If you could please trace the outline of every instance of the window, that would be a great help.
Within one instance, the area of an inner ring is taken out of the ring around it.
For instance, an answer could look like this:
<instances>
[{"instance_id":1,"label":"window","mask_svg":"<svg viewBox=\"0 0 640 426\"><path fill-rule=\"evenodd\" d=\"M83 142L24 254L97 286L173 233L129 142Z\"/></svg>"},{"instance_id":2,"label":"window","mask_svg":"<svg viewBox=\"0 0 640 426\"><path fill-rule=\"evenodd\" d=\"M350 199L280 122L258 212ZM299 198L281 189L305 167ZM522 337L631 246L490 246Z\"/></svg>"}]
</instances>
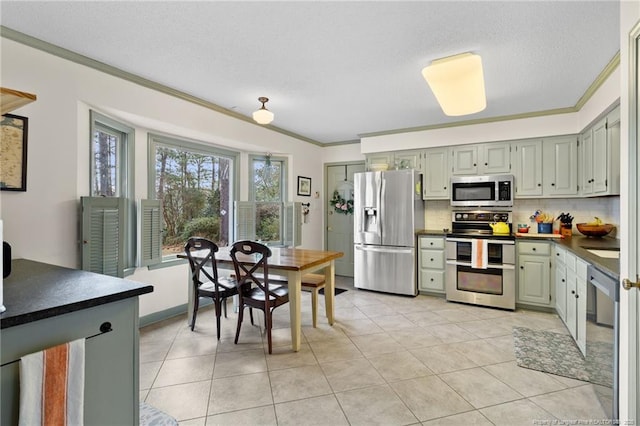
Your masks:
<instances>
[{"instance_id":1,"label":"window","mask_svg":"<svg viewBox=\"0 0 640 426\"><path fill-rule=\"evenodd\" d=\"M162 238L162 253L165 259L182 252L186 240L192 236L200 236L210 239L220 246L227 246L231 240L232 212L237 154L217 147L156 135L149 135L149 196L161 201L162 209L162 223L164 231Z\"/></svg>"},{"instance_id":2,"label":"window","mask_svg":"<svg viewBox=\"0 0 640 426\"><path fill-rule=\"evenodd\" d=\"M255 202L255 235L258 240L269 243L284 244L284 235L283 204L286 200L286 177L287 163L286 158L275 158L268 155L263 157L255 156L249 156L251 179L250 201Z\"/></svg>"},{"instance_id":3,"label":"window","mask_svg":"<svg viewBox=\"0 0 640 426\"><path fill-rule=\"evenodd\" d=\"M133 168L134 130L124 124L90 110L91 147L90 168L90 197L82 197L82 268L94 272L123 277L133 272L136 262L136 226L135 205L133 201Z\"/></svg>"}]
</instances>

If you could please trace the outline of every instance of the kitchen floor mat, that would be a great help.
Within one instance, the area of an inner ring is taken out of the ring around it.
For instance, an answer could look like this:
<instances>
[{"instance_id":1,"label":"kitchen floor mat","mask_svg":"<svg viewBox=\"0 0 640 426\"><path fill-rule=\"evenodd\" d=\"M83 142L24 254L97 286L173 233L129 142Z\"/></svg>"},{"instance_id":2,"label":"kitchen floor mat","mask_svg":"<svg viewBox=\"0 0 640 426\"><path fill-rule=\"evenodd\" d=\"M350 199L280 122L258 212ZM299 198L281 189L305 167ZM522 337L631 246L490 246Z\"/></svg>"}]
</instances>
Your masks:
<instances>
[{"instance_id":1,"label":"kitchen floor mat","mask_svg":"<svg viewBox=\"0 0 640 426\"><path fill-rule=\"evenodd\" d=\"M585 359L571 336L554 332L534 330L523 327L513 327L514 347L517 365L522 367L611 387L613 383L612 364L613 345L609 343L593 341L587 342L586 352L589 356Z\"/></svg>"}]
</instances>

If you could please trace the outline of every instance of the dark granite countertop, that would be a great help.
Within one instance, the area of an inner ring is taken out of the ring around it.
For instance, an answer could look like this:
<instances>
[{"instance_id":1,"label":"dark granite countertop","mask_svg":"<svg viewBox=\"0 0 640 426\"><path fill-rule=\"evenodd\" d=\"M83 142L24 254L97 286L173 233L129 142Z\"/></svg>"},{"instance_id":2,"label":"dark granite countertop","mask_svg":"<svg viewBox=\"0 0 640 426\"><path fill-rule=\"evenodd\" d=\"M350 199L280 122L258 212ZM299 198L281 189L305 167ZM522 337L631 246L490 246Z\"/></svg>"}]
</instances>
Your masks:
<instances>
[{"instance_id":1,"label":"dark granite countertop","mask_svg":"<svg viewBox=\"0 0 640 426\"><path fill-rule=\"evenodd\" d=\"M4 279L3 286L4 290L3 301L6 311L0 315L0 328L3 329L81 310L152 292L153 286L119 278L22 259L12 260L11 275Z\"/></svg>"},{"instance_id":2,"label":"dark granite countertop","mask_svg":"<svg viewBox=\"0 0 640 426\"><path fill-rule=\"evenodd\" d=\"M542 239L545 241L551 241L558 244L594 266L606 274L618 279L620 272L619 259L606 258L595 255L586 250L591 249L604 249L602 250L620 249L620 240L609 237L596 238L579 235L574 235L570 238L554 238ZM527 239L527 236L520 236L516 238L519 240ZM537 240L541 240L541 238L534 238Z\"/></svg>"}]
</instances>

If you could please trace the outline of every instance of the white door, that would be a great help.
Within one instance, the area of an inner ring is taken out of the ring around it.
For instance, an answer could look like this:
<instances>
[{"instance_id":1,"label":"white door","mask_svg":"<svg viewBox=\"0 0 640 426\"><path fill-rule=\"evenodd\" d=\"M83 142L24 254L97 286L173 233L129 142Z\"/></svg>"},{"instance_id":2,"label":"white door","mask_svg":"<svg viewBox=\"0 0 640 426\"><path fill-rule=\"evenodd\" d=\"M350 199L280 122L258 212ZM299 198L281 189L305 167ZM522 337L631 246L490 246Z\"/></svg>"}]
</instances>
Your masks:
<instances>
[{"instance_id":1,"label":"white door","mask_svg":"<svg viewBox=\"0 0 640 426\"><path fill-rule=\"evenodd\" d=\"M348 276L353 277L354 273L354 256L353 237L354 233L353 214L349 213L345 214L343 210L337 211L335 205L330 205L329 201L334 198L334 192L337 191L340 198L346 201L353 200L353 173L366 171L364 162L357 163L332 164L326 166L326 182L327 182L325 194L326 204L326 244L327 250L344 252L344 257L335 260L335 271L336 275Z\"/></svg>"},{"instance_id":2,"label":"white door","mask_svg":"<svg viewBox=\"0 0 640 426\"><path fill-rule=\"evenodd\" d=\"M640 98L639 94L640 82L640 20L630 30L628 66L630 71L627 89L624 80L622 85L621 108L622 127L621 136L621 176L627 184L621 192L621 223L623 230L621 237L621 277L635 286L627 291L621 290L620 323L620 419L637 421L640 412L640 381L637 377L640 373L640 340L638 336L640 329L640 293L637 286L640 263L640 240L638 234L640 230L640 215L638 211L640 196L640 185L638 163L640 159L639 143L640 125ZM636 19L640 16L640 8L634 10ZM627 116L628 126L623 125ZM625 180L625 168L629 169ZM626 99L625 93L629 93L629 100ZM625 62L621 60L621 67L625 66ZM623 44L621 51L627 47ZM626 115L625 107L629 108Z\"/></svg>"}]
</instances>

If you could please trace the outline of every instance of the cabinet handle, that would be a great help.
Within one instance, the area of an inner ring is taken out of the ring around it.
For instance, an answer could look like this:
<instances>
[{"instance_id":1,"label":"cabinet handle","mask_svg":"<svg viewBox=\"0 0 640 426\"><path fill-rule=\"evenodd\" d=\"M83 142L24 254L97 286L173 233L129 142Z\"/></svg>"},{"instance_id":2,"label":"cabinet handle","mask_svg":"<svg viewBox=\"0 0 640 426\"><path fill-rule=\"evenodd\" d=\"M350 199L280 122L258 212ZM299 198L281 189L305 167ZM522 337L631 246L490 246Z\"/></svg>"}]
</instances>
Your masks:
<instances>
[{"instance_id":1,"label":"cabinet handle","mask_svg":"<svg viewBox=\"0 0 640 426\"><path fill-rule=\"evenodd\" d=\"M432 258L429 260L432 262L435 260Z\"/></svg>"},{"instance_id":2,"label":"cabinet handle","mask_svg":"<svg viewBox=\"0 0 640 426\"><path fill-rule=\"evenodd\" d=\"M475 163L472 165L475 167L478 165Z\"/></svg>"},{"instance_id":3,"label":"cabinet handle","mask_svg":"<svg viewBox=\"0 0 640 426\"><path fill-rule=\"evenodd\" d=\"M541 183L538 183L537 185L538 187L542 186Z\"/></svg>"},{"instance_id":4,"label":"cabinet handle","mask_svg":"<svg viewBox=\"0 0 640 426\"><path fill-rule=\"evenodd\" d=\"M429 280L432 282L435 280L432 278Z\"/></svg>"},{"instance_id":5,"label":"cabinet handle","mask_svg":"<svg viewBox=\"0 0 640 426\"><path fill-rule=\"evenodd\" d=\"M520 266L520 269L524 270L524 266Z\"/></svg>"},{"instance_id":6,"label":"cabinet handle","mask_svg":"<svg viewBox=\"0 0 640 426\"><path fill-rule=\"evenodd\" d=\"M445 185L444 189L446 190L447 188Z\"/></svg>"},{"instance_id":7,"label":"cabinet handle","mask_svg":"<svg viewBox=\"0 0 640 426\"><path fill-rule=\"evenodd\" d=\"M551 183L551 186L555 186L555 183Z\"/></svg>"},{"instance_id":8,"label":"cabinet handle","mask_svg":"<svg viewBox=\"0 0 640 426\"><path fill-rule=\"evenodd\" d=\"M564 284L565 280L565 279L561 279L561 280ZM573 294L573 291L572 292Z\"/></svg>"},{"instance_id":9,"label":"cabinet handle","mask_svg":"<svg viewBox=\"0 0 640 426\"><path fill-rule=\"evenodd\" d=\"M556 253L557 256L559 256L559 253Z\"/></svg>"},{"instance_id":10,"label":"cabinet handle","mask_svg":"<svg viewBox=\"0 0 640 426\"><path fill-rule=\"evenodd\" d=\"M488 166L488 163L485 162L484 165L487 166Z\"/></svg>"},{"instance_id":11,"label":"cabinet handle","mask_svg":"<svg viewBox=\"0 0 640 426\"><path fill-rule=\"evenodd\" d=\"M575 291L573 290L572 289L571 294L574 294L575 296Z\"/></svg>"},{"instance_id":12,"label":"cabinet handle","mask_svg":"<svg viewBox=\"0 0 640 426\"><path fill-rule=\"evenodd\" d=\"M434 243L432 242L430 242L430 244L432 247Z\"/></svg>"},{"instance_id":13,"label":"cabinet handle","mask_svg":"<svg viewBox=\"0 0 640 426\"><path fill-rule=\"evenodd\" d=\"M534 247L533 246L532 251L536 251L536 248Z\"/></svg>"}]
</instances>

